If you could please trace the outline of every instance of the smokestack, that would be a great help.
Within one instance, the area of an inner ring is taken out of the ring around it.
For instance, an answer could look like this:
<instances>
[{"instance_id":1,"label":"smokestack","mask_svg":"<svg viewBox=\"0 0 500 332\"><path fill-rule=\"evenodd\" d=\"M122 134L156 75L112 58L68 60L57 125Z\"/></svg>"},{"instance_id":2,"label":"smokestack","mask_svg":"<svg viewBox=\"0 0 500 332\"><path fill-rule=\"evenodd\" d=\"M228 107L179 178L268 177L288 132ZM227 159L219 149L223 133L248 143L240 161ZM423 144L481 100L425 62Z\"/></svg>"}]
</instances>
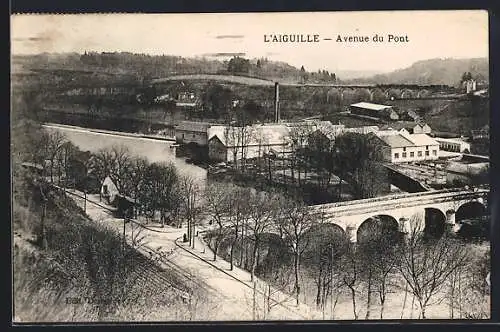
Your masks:
<instances>
[{"instance_id":1,"label":"smokestack","mask_svg":"<svg viewBox=\"0 0 500 332\"><path fill-rule=\"evenodd\" d=\"M279 83L277 82L275 82L275 98L274 102L275 114L275 122L278 123L280 122L280 118L279 101Z\"/></svg>"}]
</instances>

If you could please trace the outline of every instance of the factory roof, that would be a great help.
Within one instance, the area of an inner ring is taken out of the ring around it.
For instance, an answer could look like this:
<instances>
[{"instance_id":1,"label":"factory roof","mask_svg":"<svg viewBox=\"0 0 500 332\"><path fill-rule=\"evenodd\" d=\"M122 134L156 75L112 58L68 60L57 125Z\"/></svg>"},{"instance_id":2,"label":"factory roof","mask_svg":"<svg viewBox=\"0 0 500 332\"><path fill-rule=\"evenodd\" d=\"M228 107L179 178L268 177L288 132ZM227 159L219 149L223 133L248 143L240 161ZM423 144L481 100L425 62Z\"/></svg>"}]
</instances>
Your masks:
<instances>
[{"instance_id":1,"label":"factory roof","mask_svg":"<svg viewBox=\"0 0 500 332\"><path fill-rule=\"evenodd\" d=\"M211 125L211 124L206 122L186 121L181 121L176 127L177 130L184 130L193 131L206 132L207 130Z\"/></svg>"},{"instance_id":2,"label":"factory roof","mask_svg":"<svg viewBox=\"0 0 500 332\"><path fill-rule=\"evenodd\" d=\"M410 134L412 135L408 135L408 138L416 145L414 146L434 145L438 145L439 143L434 139L428 135L426 134Z\"/></svg>"},{"instance_id":3,"label":"factory roof","mask_svg":"<svg viewBox=\"0 0 500 332\"><path fill-rule=\"evenodd\" d=\"M390 135L378 136L382 141L388 145L393 148L406 147L415 146L415 144L411 141L400 134L396 134L394 135Z\"/></svg>"},{"instance_id":4,"label":"factory roof","mask_svg":"<svg viewBox=\"0 0 500 332\"><path fill-rule=\"evenodd\" d=\"M394 106L377 104L365 102L359 102L357 103L349 105L352 107L355 107L373 110L381 110L389 108L391 108Z\"/></svg>"},{"instance_id":5,"label":"factory roof","mask_svg":"<svg viewBox=\"0 0 500 332\"><path fill-rule=\"evenodd\" d=\"M259 125L249 126L244 129L243 135L242 134L242 127L231 127L219 125L211 127L208 132L209 140L215 137L219 139L221 143L228 147L232 147L241 144L241 137L243 136L245 141L245 146L272 145L280 145L287 144L291 129L289 126L281 124L267 124L263 125Z\"/></svg>"}]
</instances>

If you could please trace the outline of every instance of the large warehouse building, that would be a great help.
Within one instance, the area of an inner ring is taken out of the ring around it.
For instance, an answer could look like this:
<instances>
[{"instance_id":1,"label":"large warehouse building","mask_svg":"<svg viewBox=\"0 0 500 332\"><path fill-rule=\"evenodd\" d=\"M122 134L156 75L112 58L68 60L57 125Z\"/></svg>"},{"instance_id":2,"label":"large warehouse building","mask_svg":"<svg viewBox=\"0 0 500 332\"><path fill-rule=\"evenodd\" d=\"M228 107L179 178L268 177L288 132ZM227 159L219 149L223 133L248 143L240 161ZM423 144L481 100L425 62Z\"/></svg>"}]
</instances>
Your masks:
<instances>
[{"instance_id":1,"label":"large warehouse building","mask_svg":"<svg viewBox=\"0 0 500 332\"><path fill-rule=\"evenodd\" d=\"M350 110L351 114L355 115L364 116L375 118L385 119L394 121L399 120L399 116L393 108L393 106L377 104L365 102L358 102L360 103L350 104Z\"/></svg>"}]
</instances>

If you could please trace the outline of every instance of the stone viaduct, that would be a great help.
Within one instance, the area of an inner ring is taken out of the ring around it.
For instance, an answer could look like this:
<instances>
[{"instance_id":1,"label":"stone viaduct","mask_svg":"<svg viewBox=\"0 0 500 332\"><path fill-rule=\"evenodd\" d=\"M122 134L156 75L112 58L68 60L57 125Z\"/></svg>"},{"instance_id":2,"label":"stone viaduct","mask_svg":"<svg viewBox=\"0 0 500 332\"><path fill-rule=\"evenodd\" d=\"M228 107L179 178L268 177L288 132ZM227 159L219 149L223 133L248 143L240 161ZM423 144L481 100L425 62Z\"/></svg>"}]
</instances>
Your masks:
<instances>
[{"instance_id":1,"label":"stone viaduct","mask_svg":"<svg viewBox=\"0 0 500 332\"><path fill-rule=\"evenodd\" d=\"M401 231L407 233L410 229L410 222L412 218L423 223L424 229L438 229L441 235L447 224L453 226L461 220L486 215L488 208L488 199L489 189L477 188L471 189L438 190L416 193L392 195L370 199L357 200L311 206L314 213L325 222L333 223L341 227L346 233L350 234L352 241L356 241L360 227L366 222L377 218L387 222L391 223Z\"/></svg>"},{"instance_id":2,"label":"stone viaduct","mask_svg":"<svg viewBox=\"0 0 500 332\"><path fill-rule=\"evenodd\" d=\"M430 85L408 84L344 84L322 83L294 83L278 82L279 85L285 87L312 87L323 88L327 90L327 102L337 99L344 100L349 95L355 95L359 97L358 99L365 101L380 102L391 99L424 99L426 98L435 99L437 93L452 93L456 92L453 87L446 85ZM180 81L184 80L197 81L214 81L273 87L276 85L274 81L252 77L229 75L205 74L187 74L185 75L173 75L168 77L155 79L149 82L154 85L172 81Z\"/></svg>"}]
</instances>

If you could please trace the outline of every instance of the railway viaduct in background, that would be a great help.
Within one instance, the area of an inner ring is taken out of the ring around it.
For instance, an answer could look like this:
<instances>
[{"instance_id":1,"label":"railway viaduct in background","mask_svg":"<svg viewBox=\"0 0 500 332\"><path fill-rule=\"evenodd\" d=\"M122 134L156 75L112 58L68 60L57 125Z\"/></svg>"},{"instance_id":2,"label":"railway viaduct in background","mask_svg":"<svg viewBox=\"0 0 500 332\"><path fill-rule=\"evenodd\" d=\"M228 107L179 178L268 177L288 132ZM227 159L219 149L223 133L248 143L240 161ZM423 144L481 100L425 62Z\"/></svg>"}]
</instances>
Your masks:
<instances>
[{"instance_id":1,"label":"railway viaduct in background","mask_svg":"<svg viewBox=\"0 0 500 332\"><path fill-rule=\"evenodd\" d=\"M460 220L487 215L489 189L479 188L469 189L437 190L417 193L392 195L382 197L310 206L312 210L325 222L338 225L345 232L351 235L351 240L356 241L360 227L365 223L377 219L390 223L404 232L409 232L412 218L423 223L425 230L433 232L440 236L444 232L446 225L454 225Z\"/></svg>"},{"instance_id":2,"label":"railway viaduct in background","mask_svg":"<svg viewBox=\"0 0 500 332\"><path fill-rule=\"evenodd\" d=\"M234 75L210 74L187 74L185 75L174 75L163 78L158 78L151 80L150 84L155 85L178 81L217 81L227 83L235 83L246 84L254 86L260 86L275 87L276 82L281 87L298 87L323 88L327 89L327 103L331 99L337 98L344 99L346 94L362 94L365 101L377 101L393 99L450 99L458 98L457 96L447 97L438 94L453 94L457 93L456 88L446 85L430 85L408 84L346 84L324 83L297 83L277 82L260 78Z\"/></svg>"}]
</instances>

